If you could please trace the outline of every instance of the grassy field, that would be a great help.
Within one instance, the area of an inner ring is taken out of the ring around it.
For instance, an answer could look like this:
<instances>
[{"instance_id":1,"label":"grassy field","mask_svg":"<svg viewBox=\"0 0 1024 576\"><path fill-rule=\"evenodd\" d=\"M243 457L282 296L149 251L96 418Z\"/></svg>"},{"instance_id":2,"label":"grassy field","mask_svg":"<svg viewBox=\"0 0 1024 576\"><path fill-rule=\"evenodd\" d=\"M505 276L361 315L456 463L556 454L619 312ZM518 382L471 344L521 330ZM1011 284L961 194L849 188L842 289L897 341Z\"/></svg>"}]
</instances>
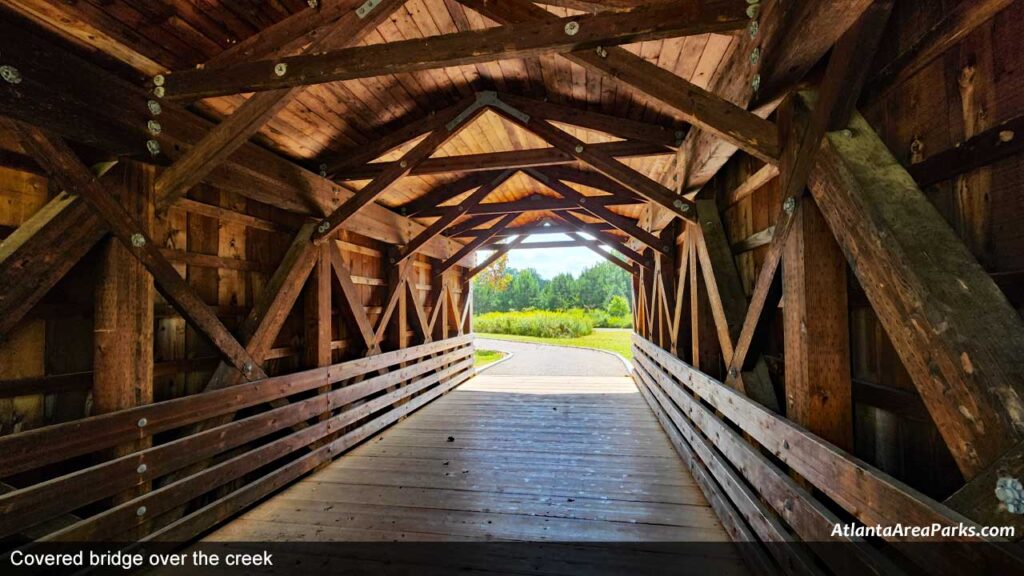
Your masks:
<instances>
[{"instance_id":1,"label":"grassy field","mask_svg":"<svg viewBox=\"0 0 1024 576\"><path fill-rule=\"evenodd\" d=\"M631 329L596 329L590 335L574 338L546 338L500 334L493 334L478 332L474 335L483 338L564 346L594 348L615 352L628 359L632 360L631 341Z\"/></svg>"},{"instance_id":2,"label":"grassy field","mask_svg":"<svg viewBox=\"0 0 1024 576\"><path fill-rule=\"evenodd\" d=\"M477 349L475 352L475 361L474 366L478 367L484 365L489 364L498 360L505 356L504 352L489 350Z\"/></svg>"}]
</instances>

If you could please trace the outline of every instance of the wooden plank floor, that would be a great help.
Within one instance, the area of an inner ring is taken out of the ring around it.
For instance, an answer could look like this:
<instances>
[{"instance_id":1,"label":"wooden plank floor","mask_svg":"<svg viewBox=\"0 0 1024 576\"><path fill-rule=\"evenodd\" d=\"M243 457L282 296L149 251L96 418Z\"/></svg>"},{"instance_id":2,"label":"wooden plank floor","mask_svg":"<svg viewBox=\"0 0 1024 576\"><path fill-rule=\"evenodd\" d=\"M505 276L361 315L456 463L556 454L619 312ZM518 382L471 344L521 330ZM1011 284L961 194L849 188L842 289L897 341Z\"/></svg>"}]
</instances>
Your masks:
<instances>
[{"instance_id":1,"label":"wooden plank floor","mask_svg":"<svg viewBox=\"0 0 1024 576\"><path fill-rule=\"evenodd\" d=\"M210 535L206 542L283 541L422 541L492 541L613 542L649 543L654 542L725 542L729 538L630 379L615 377L521 377L480 375L309 477L297 483ZM727 544L709 548L716 573L745 573L734 547Z\"/></svg>"}]
</instances>

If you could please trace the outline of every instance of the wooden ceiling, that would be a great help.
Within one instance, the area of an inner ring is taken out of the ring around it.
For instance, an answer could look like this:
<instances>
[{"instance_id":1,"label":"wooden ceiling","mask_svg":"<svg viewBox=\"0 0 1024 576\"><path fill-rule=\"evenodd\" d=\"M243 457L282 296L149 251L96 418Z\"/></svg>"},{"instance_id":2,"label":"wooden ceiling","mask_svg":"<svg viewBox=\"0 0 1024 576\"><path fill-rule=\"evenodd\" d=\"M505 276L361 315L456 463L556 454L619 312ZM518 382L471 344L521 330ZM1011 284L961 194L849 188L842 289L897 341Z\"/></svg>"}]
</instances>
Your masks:
<instances>
[{"instance_id":1,"label":"wooden ceiling","mask_svg":"<svg viewBox=\"0 0 1024 576\"><path fill-rule=\"evenodd\" d=\"M273 150L313 169L335 162L390 133L484 91L494 90L570 107L645 122L680 135L688 129L677 112L603 75L554 54L525 59L513 59L307 86L262 127L254 139ZM90 51L121 74L142 82L155 74L197 67L239 42L309 7L306 0L171 0L164 2L130 2L126 0L80 0L73 2L38 0L5 0L8 8ZM365 46L494 27L498 24L452 0L409 0L359 43ZM734 34L704 34L623 45L626 50L705 89L737 41ZM549 148L546 142L488 110L433 154L433 158ZM406 175L379 197L377 202L397 209L451 183L467 177L468 171ZM495 189L484 202L512 202L536 195L555 197L559 195L520 172ZM594 3L571 0L553 0L542 8L560 17L600 11L600 5L619 7L645 3L622 0ZM674 151L667 148L662 154L620 158L625 164L657 181L663 178ZM244 101L244 96L224 96L194 102L196 109L215 120L227 117ZM622 141L605 133L563 124L557 126L588 144ZM551 211L523 212L511 225L520 226L553 217ZM421 139L417 138L375 159L375 163L397 160ZM609 206L616 214L638 219L643 204ZM587 196L605 193L574 182L568 185ZM355 190L369 183L369 179L345 179L342 184ZM562 167L587 171L579 162L568 162ZM474 189L470 188L444 205L457 203ZM362 2L343 0L339 3L351 10Z\"/></svg>"}]
</instances>

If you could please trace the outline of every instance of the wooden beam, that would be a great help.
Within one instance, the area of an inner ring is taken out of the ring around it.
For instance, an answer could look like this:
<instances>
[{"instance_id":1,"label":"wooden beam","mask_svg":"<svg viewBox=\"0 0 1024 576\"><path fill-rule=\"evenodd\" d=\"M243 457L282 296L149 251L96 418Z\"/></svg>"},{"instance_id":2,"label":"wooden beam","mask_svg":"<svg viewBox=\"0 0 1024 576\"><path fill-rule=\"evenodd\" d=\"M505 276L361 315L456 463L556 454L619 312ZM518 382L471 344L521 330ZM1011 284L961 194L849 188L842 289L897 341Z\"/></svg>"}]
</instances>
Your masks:
<instances>
[{"instance_id":1,"label":"wooden beam","mask_svg":"<svg viewBox=\"0 0 1024 576\"><path fill-rule=\"evenodd\" d=\"M692 202L684 198L677 196L674 192L617 160L586 144L575 137L544 120L535 118L524 120L520 115L513 115L503 108L494 110L564 152L589 165L601 173L649 200L663 206L684 219L692 219L694 212Z\"/></svg>"},{"instance_id":2,"label":"wooden beam","mask_svg":"<svg viewBox=\"0 0 1024 576\"><path fill-rule=\"evenodd\" d=\"M596 239L610 246L628 259L638 264L644 269L650 271L652 267L652 263L650 258L645 256L641 253L629 248L623 240L610 234L588 230L586 224L576 216L568 212L563 212L558 215L564 222L578 231L594 235Z\"/></svg>"},{"instance_id":3,"label":"wooden beam","mask_svg":"<svg viewBox=\"0 0 1024 576\"><path fill-rule=\"evenodd\" d=\"M574 202L581 208L586 211L636 239L656 252L661 253L670 251L671 247L669 243L664 242L658 237L643 229L631 220L612 211L603 204L585 196L561 181L549 179L545 174L527 169L526 173L569 201Z\"/></svg>"},{"instance_id":4,"label":"wooden beam","mask_svg":"<svg viewBox=\"0 0 1024 576\"><path fill-rule=\"evenodd\" d=\"M786 417L842 449L853 451L854 414L850 364L849 315L847 299L846 262L822 215L813 201L800 202L784 251L783 294Z\"/></svg>"},{"instance_id":5,"label":"wooden beam","mask_svg":"<svg viewBox=\"0 0 1024 576\"><path fill-rule=\"evenodd\" d=\"M683 6L642 7L628 12L568 17L397 42L243 63L211 69L180 70L166 76L164 82L167 97L190 99L279 89L291 87L486 62L502 59L528 58L547 53L584 50L680 36L731 31L744 26L747 20L742 7L733 2L709 2L706 7L688 3Z\"/></svg>"},{"instance_id":6,"label":"wooden beam","mask_svg":"<svg viewBox=\"0 0 1024 576\"><path fill-rule=\"evenodd\" d=\"M529 249L551 249L581 247L585 247L588 245L599 246L603 244L596 240L583 238L581 241L575 240L566 240L546 241L526 242L515 247L516 250ZM481 250L494 250L504 245L496 241L495 243L487 243L480 246Z\"/></svg>"},{"instance_id":7,"label":"wooden beam","mask_svg":"<svg viewBox=\"0 0 1024 576\"><path fill-rule=\"evenodd\" d=\"M739 186L727 194L723 200L724 206L731 206L750 196L769 182L779 175L779 170L777 165L767 164L749 177Z\"/></svg>"},{"instance_id":8,"label":"wooden beam","mask_svg":"<svg viewBox=\"0 0 1024 576\"><path fill-rule=\"evenodd\" d=\"M976 169L991 165L1003 159L1018 155L1024 151L1024 116L1017 116L938 153L908 167L908 171L920 187L924 188L969 172Z\"/></svg>"},{"instance_id":9,"label":"wooden beam","mask_svg":"<svg viewBox=\"0 0 1024 576\"><path fill-rule=\"evenodd\" d=\"M312 368L326 366L332 363L331 343L332 339L332 294L330 245L321 245L316 249L316 262L309 281L306 286L304 297L305 335L305 365Z\"/></svg>"},{"instance_id":10,"label":"wooden beam","mask_svg":"<svg viewBox=\"0 0 1024 576\"><path fill-rule=\"evenodd\" d=\"M823 138L827 131L845 126L864 81L865 73L877 44L892 7L892 0L883 0L873 3L842 36L830 56L817 100L818 105L808 122L793 117L792 106L788 106L779 113L779 127L789 136L780 163L782 209L777 219L773 237L756 283L750 306L731 361L727 382L737 385L755 334L760 324L760 316L769 300L769 295L774 299L775 276L798 206L798 200L803 194Z\"/></svg>"},{"instance_id":11,"label":"wooden beam","mask_svg":"<svg viewBox=\"0 0 1024 576\"><path fill-rule=\"evenodd\" d=\"M490 182L477 190L455 207L453 207L423 231L399 252L395 263L400 263L415 253L421 247L449 227L454 221L479 204L496 189L509 179L516 172L509 170L500 174Z\"/></svg>"},{"instance_id":12,"label":"wooden beam","mask_svg":"<svg viewBox=\"0 0 1024 576\"><path fill-rule=\"evenodd\" d=\"M490 266L501 257L506 254L511 250L522 244L529 236L528 234L523 234L506 243L494 246L494 252L483 262L477 265L473 268L467 271L466 277L472 279Z\"/></svg>"},{"instance_id":13,"label":"wooden beam","mask_svg":"<svg viewBox=\"0 0 1024 576\"><path fill-rule=\"evenodd\" d=\"M852 136L829 134L811 178L811 191L846 255L855 261L853 269L965 477L976 476L1024 438L1024 363L1019 351L1024 348L1024 324L1004 296L863 118L855 116L851 123Z\"/></svg>"},{"instance_id":14,"label":"wooden beam","mask_svg":"<svg viewBox=\"0 0 1024 576\"><path fill-rule=\"evenodd\" d=\"M207 133L205 137L160 175L156 184L159 209L164 209L186 193L188 189L202 181L218 165L224 161L298 94L300 90L281 89L254 95L248 99L227 118ZM350 10L299 51L307 53L319 50L353 45L403 4L405 0L382 0L367 18L357 14L355 10ZM227 59L215 59L213 65L202 67L218 75L223 74L232 66L242 64L227 64ZM164 86L164 76L159 75L153 79L158 91L167 90Z\"/></svg>"},{"instance_id":15,"label":"wooden beam","mask_svg":"<svg viewBox=\"0 0 1024 576\"><path fill-rule=\"evenodd\" d=\"M709 91L743 109L750 107L758 117L767 118L781 101L780 96L789 90L815 66L874 0L845 0L841 2L762 2L755 35L743 34L729 56L720 64L709 84ZM698 193L738 149L749 151L721 138L719 134L702 128L689 131L680 148L675 161L661 182L681 182L684 194ZM651 230L659 230L672 220L673 214L651 208ZM751 89L756 76L759 80L759 91ZM759 57L751 58L756 49ZM791 40L797 37L801 38L800 43ZM699 192L705 198L710 192Z\"/></svg>"},{"instance_id":16,"label":"wooden beam","mask_svg":"<svg viewBox=\"0 0 1024 576\"><path fill-rule=\"evenodd\" d=\"M239 339L253 358L260 363L265 362L280 331L318 259L317 249L309 242L314 224L306 223L295 235L284 256L243 321L238 331ZM203 391L209 391L232 386L240 383L239 374L223 361L215 370Z\"/></svg>"},{"instance_id":17,"label":"wooden beam","mask_svg":"<svg viewBox=\"0 0 1024 576\"><path fill-rule=\"evenodd\" d=\"M377 197L384 192L398 180L408 175L413 168L431 155L441 146L456 135L481 112L474 102L463 108L457 107L445 117L446 125L438 128L402 156L401 160L384 171L335 210L319 224L314 234L314 242L321 242L330 236L365 206L374 202Z\"/></svg>"},{"instance_id":18,"label":"wooden beam","mask_svg":"<svg viewBox=\"0 0 1024 576\"><path fill-rule=\"evenodd\" d=\"M487 229L473 230L478 227L495 221L501 214L485 214L468 217L454 225L447 232L453 237L461 236L471 232L471 236L477 236L488 233Z\"/></svg>"},{"instance_id":19,"label":"wooden beam","mask_svg":"<svg viewBox=\"0 0 1024 576\"><path fill-rule=\"evenodd\" d=\"M367 351L371 354L379 352L379 343L376 338L375 332L369 319L357 288L353 282L351 275L342 257L341 246L334 245L330 247L330 256L334 273L340 287L345 305L343 312L350 321L350 325L354 324L358 333L361 337Z\"/></svg>"},{"instance_id":20,"label":"wooden beam","mask_svg":"<svg viewBox=\"0 0 1024 576\"><path fill-rule=\"evenodd\" d=\"M404 296L404 288L402 285L408 283L408 278L414 268L413 261L408 260L392 268L396 273L390 277L388 285L388 295L385 300L386 304L378 321L378 325L374 333L374 341L378 343L382 341L389 326L391 318L400 307L401 301ZM408 300L406 303L406 311L408 314Z\"/></svg>"},{"instance_id":21,"label":"wooden beam","mask_svg":"<svg viewBox=\"0 0 1024 576\"><path fill-rule=\"evenodd\" d=\"M588 205L599 206L634 204L629 200L625 200L612 196L597 196L585 197L586 201L582 206L575 201L556 198L534 194L523 199L507 202L494 202L478 204L466 210L463 214L475 216L494 215L540 211L560 211L586 209ZM442 206L432 209L422 211L417 215L424 218L443 216L457 210L457 206Z\"/></svg>"},{"instance_id":22,"label":"wooden beam","mask_svg":"<svg viewBox=\"0 0 1024 576\"><path fill-rule=\"evenodd\" d=\"M23 81L16 85L0 81L0 114L40 127L68 139L114 155L144 158L151 162L166 164L201 140L211 130L212 123L176 104L157 101L135 82L125 81L46 38L32 33L25 27L0 19L0 37L5 38L4 61L22 72ZM243 145L208 176L207 181L220 189L297 214L322 217L351 197L353 193L252 142ZM424 227L380 205L370 205L355 216L345 228L388 244L403 244ZM439 238L420 251L436 259L458 249L461 243ZM154 158L145 148L148 138L160 143L161 153ZM163 129L156 137L147 129L147 123L156 118Z\"/></svg>"},{"instance_id":23,"label":"wooden beam","mask_svg":"<svg viewBox=\"0 0 1024 576\"><path fill-rule=\"evenodd\" d=\"M615 256L608 252L601 249L601 245L598 241L588 240L579 233L573 232L568 235L575 239L593 252L603 257L607 260L630 274L633 272L631 265L627 262Z\"/></svg>"},{"instance_id":24,"label":"wooden beam","mask_svg":"<svg viewBox=\"0 0 1024 576\"><path fill-rule=\"evenodd\" d=\"M563 224L552 224L547 223L506 228L507 229L494 235L495 238L502 238L521 235L536 235L566 233L579 230L576 228ZM605 222L600 223L585 223L582 231L588 233L607 232L616 228ZM475 237L487 231L479 230L469 230L450 234L451 237Z\"/></svg>"},{"instance_id":25,"label":"wooden beam","mask_svg":"<svg viewBox=\"0 0 1024 576\"><path fill-rule=\"evenodd\" d=\"M491 239L493 235L482 235L473 240L468 243L454 255L442 262L433 272L434 276L440 276L449 269L458 263L464 258ZM492 227L488 229L496 233L503 229L514 220L518 217L518 214L508 214L497 221Z\"/></svg>"},{"instance_id":26,"label":"wooden beam","mask_svg":"<svg viewBox=\"0 0 1024 576\"><path fill-rule=\"evenodd\" d=\"M399 128L385 135L371 140L357 147L333 155L334 159L324 159L320 165L330 178L336 178L338 173L364 165L413 140L442 126L445 118L457 105L438 111L433 111L425 117L404 124Z\"/></svg>"},{"instance_id":27,"label":"wooden beam","mask_svg":"<svg viewBox=\"0 0 1024 576\"><path fill-rule=\"evenodd\" d=\"M413 176L461 172L484 171L571 164L577 162L576 158L555 148L541 148L440 157L427 159L408 173ZM591 145L600 152L615 157L644 157L671 155L673 150L662 145L626 140ZM360 180L371 179L393 166L397 162L375 162L346 170L334 177L338 180Z\"/></svg>"},{"instance_id":28,"label":"wooden beam","mask_svg":"<svg viewBox=\"0 0 1024 576\"><path fill-rule=\"evenodd\" d=\"M50 136L37 129L18 123L17 128L22 144L64 189L81 195L105 222L111 231L153 276L161 292L182 316L210 341L221 355L250 380L266 376L262 369L164 257L145 230L103 187L62 140Z\"/></svg>"},{"instance_id":29,"label":"wooden beam","mask_svg":"<svg viewBox=\"0 0 1024 576\"><path fill-rule=\"evenodd\" d=\"M712 132L727 142L767 161L773 161L778 155L778 137L773 125L714 93L696 86L674 74L623 49L605 46L603 51L585 50L564 54L565 58L587 69L612 78L661 102L680 112L686 122ZM485 0L458 0L463 4L503 25L536 21L554 21L556 16L525 0L511 0L496 2ZM694 8L699 2L672 3L679 10ZM749 22L749 18L744 16L743 26ZM750 56L748 51L741 56L746 59Z\"/></svg>"},{"instance_id":30,"label":"wooden beam","mask_svg":"<svg viewBox=\"0 0 1024 576\"><path fill-rule=\"evenodd\" d=\"M629 118L600 113L560 103L552 102L510 93L500 92L498 98L531 115L612 135L627 140L631 140L664 146L677 147L686 133L681 129L673 129L669 122L675 122L671 119L663 120L664 125L639 121Z\"/></svg>"}]
</instances>

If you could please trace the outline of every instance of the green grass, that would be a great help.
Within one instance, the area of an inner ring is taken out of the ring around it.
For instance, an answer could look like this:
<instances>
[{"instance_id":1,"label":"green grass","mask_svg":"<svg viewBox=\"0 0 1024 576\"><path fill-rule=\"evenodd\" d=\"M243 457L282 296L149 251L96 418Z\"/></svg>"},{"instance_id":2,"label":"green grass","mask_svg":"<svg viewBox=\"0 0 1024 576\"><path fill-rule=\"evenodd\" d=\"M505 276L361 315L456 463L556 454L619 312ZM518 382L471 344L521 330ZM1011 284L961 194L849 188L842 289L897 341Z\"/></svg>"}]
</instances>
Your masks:
<instances>
[{"instance_id":1,"label":"green grass","mask_svg":"<svg viewBox=\"0 0 1024 576\"><path fill-rule=\"evenodd\" d=\"M482 338L564 346L593 348L615 352L630 360L633 356L631 349L631 329L596 329L590 334L585 336L573 338L548 338L476 332L475 335Z\"/></svg>"},{"instance_id":2,"label":"green grass","mask_svg":"<svg viewBox=\"0 0 1024 576\"><path fill-rule=\"evenodd\" d=\"M505 353L498 351L477 349L475 352L475 361L474 366L478 367L484 365L489 364L498 360L505 356Z\"/></svg>"}]
</instances>

